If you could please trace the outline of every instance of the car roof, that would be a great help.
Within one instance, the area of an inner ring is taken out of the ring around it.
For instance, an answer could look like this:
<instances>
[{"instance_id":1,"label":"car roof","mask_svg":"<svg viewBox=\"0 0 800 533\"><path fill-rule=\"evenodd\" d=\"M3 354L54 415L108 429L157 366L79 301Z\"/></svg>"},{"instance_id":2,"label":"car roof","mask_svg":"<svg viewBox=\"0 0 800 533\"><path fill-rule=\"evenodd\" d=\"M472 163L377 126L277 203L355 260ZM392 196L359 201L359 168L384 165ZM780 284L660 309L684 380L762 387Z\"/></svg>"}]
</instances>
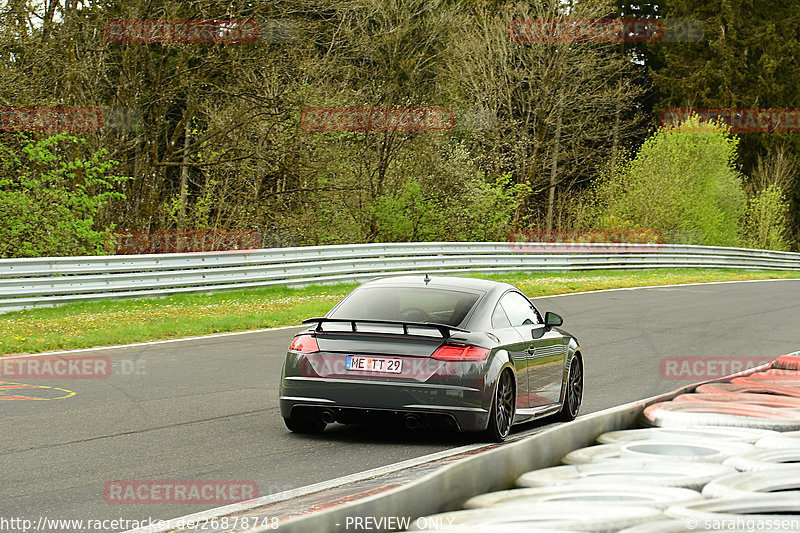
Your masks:
<instances>
[{"instance_id":1,"label":"car roof","mask_svg":"<svg viewBox=\"0 0 800 533\"><path fill-rule=\"evenodd\" d=\"M457 276L429 276L424 273L416 275L394 276L375 279L363 284L362 287L378 287L382 286L405 287L434 287L450 289L462 289L486 292L503 291L514 288L514 286L506 283L483 279ZM425 281L427 275L428 282Z\"/></svg>"}]
</instances>

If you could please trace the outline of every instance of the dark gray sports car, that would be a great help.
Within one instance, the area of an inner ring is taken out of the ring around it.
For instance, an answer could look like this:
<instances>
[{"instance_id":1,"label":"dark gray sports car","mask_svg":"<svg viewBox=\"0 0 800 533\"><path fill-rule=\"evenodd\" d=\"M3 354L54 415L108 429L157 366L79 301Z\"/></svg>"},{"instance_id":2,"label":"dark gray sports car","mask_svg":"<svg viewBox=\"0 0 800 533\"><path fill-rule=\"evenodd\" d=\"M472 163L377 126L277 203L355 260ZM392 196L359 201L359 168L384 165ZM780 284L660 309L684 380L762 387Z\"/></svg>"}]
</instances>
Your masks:
<instances>
[{"instance_id":1,"label":"dark gray sports car","mask_svg":"<svg viewBox=\"0 0 800 533\"><path fill-rule=\"evenodd\" d=\"M490 440L501 441L508 435L511 425L550 415L569 421L577 416L583 393L583 361L577 339L561 329L562 317L548 311L543 318L534 305L513 285L479 279L420 275L385 278L365 283L346 296L325 317L304 320L313 326L294 337L289 347L281 376L280 407L287 427L294 432L322 432L328 423L399 422L410 428L423 427L485 432Z\"/></svg>"}]
</instances>

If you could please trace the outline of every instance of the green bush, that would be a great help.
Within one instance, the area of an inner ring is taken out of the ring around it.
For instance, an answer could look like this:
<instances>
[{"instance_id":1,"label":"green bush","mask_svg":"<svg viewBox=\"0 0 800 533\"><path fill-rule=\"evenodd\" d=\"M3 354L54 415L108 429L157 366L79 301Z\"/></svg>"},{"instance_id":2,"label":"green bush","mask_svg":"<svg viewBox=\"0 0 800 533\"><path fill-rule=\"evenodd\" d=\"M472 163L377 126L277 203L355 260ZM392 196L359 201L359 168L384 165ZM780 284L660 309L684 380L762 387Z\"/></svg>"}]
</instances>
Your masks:
<instances>
[{"instance_id":1,"label":"green bush","mask_svg":"<svg viewBox=\"0 0 800 533\"><path fill-rule=\"evenodd\" d=\"M746 199L739 173L733 168L737 152L737 140L722 126L701 123L696 116L676 127L662 128L647 139L633 159L622 164L600 178L594 192L594 224L608 229L629 228L660 230L667 242L725 246L739 245L740 221L746 207Z\"/></svg>"},{"instance_id":2,"label":"green bush","mask_svg":"<svg viewBox=\"0 0 800 533\"><path fill-rule=\"evenodd\" d=\"M474 164L472 156L465 146L439 134L426 132L415 135L404 135L384 146L361 133L338 137L313 139L309 166L315 171L302 186L303 193L292 197L292 210L274 209L280 229L295 235L297 245L315 245L368 242L459 241L507 240L522 199L531 192L527 185L514 184L509 175L487 176ZM391 161L382 166L374 163L382 157L383 150L392 152Z\"/></svg>"},{"instance_id":3,"label":"green bush","mask_svg":"<svg viewBox=\"0 0 800 533\"><path fill-rule=\"evenodd\" d=\"M0 144L0 258L99 254L103 252L106 235L113 227L95 229L94 219L98 209L113 198L125 198L122 194L114 191L115 185L127 178L109 174L117 162L106 159L107 151L103 150L81 157L84 140L64 134L57 134L41 139L33 139L21 134L14 147Z\"/></svg>"},{"instance_id":4,"label":"green bush","mask_svg":"<svg viewBox=\"0 0 800 533\"><path fill-rule=\"evenodd\" d=\"M786 222L789 211L789 204L779 186L773 184L758 192L749 199L744 219L744 244L749 247L761 249L784 250L789 250L790 246L786 230Z\"/></svg>"},{"instance_id":5,"label":"green bush","mask_svg":"<svg viewBox=\"0 0 800 533\"><path fill-rule=\"evenodd\" d=\"M398 165L397 173L393 177L388 191L374 200L371 209L377 231L375 241L382 242L425 241L505 241L508 237L515 214L522 200L530 191L527 186L513 183L510 174L490 180L473 164L470 154L462 144L453 144L429 153L429 159L424 163Z\"/></svg>"},{"instance_id":6,"label":"green bush","mask_svg":"<svg viewBox=\"0 0 800 533\"><path fill-rule=\"evenodd\" d=\"M510 177L505 176L489 184L480 175L472 179L465 180L458 189L445 191L430 190L424 191L421 183L415 179L407 180L400 191L377 198L372 208L376 221L379 242L430 241L505 241L508 237L510 225L523 193L519 186L512 186Z\"/></svg>"}]
</instances>

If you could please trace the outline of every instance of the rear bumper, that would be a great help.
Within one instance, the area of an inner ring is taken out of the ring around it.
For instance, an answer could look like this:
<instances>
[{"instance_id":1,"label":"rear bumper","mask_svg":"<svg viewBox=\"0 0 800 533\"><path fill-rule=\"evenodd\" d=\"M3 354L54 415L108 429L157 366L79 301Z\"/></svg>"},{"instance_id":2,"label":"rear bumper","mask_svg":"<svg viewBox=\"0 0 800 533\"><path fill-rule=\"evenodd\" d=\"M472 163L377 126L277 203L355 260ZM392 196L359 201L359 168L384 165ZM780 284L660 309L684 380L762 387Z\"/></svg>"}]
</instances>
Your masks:
<instances>
[{"instance_id":1,"label":"rear bumper","mask_svg":"<svg viewBox=\"0 0 800 533\"><path fill-rule=\"evenodd\" d=\"M279 401L282 417L290 417L294 411L311 409L317 412L329 408L339 421L350 422L375 418L401 418L406 414L417 414L423 422L432 427L450 428L465 431L482 431L488 426L490 395L488 399L483 390L459 385L399 382L312 377L289 376L282 379Z\"/></svg>"}]
</instances>

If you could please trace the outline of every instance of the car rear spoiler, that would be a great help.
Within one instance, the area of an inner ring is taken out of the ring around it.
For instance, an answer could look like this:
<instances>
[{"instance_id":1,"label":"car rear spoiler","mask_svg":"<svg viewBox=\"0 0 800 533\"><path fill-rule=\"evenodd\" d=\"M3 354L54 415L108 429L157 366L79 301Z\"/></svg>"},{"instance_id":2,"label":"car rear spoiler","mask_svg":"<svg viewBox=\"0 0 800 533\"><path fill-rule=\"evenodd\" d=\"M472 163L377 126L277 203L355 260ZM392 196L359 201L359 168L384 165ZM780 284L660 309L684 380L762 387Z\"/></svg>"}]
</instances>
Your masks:
<instances>
[{"instance_id":1,"label":"car rear spoiler","mask_svg":"<svg viewBox=\"0 0 800 533\"><path fill-rule=\"evenodd\" d=\"M317 323L315 331L323 333L322 324L327 322L340 323L349 323L351 326L351 332L358 333L357 323L369 324L401 326L403 330L403 334L408 335L408 331L409 327L416 328L429 328L438 330L443 338L449 338L453 332L462 332L467 333L470 331L448 325L428 322L412 322L365 319L343 319L319 317L304 319L303 324ZM373 332L363 332L367 334Z\"/></svg>"}]
</instances>

